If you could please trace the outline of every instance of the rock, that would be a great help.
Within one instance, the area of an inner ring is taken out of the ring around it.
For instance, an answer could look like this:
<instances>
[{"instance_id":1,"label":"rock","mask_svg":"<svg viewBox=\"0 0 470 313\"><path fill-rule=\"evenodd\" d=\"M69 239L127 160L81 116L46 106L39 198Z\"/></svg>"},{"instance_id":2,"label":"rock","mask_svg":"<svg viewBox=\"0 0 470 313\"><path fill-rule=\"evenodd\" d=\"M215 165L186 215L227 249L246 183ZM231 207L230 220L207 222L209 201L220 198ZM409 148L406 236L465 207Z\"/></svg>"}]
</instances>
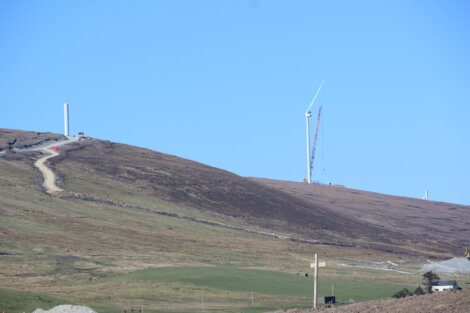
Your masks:
<instances>
[{"instance_id":1,"label":"rock","mask_svg":"<svg viewBox=\"0 0 470 313\"><path fill-rule=\"evenodd\" d=\"M85 306L75 305L59 305L49 310L37 309L32 313L95 313L97 312L90 308Z\"/></svg>"}]
</instances>

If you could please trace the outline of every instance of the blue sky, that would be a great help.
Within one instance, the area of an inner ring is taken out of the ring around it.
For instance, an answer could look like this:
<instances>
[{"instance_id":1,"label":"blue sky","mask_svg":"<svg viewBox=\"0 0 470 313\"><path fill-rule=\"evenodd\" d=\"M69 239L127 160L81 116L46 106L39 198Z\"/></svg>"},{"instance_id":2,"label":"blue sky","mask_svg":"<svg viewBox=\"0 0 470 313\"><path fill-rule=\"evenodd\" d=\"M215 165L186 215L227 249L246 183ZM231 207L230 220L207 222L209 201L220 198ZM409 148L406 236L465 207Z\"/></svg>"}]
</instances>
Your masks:
<instances>
[{"instance_id":1,"label":"blue sky","mask_svg":"<svg viewBox=\"0 0 470 313\"><path fill-rule=\"evenodd\" d=\"M427 188L432 200L470 204L470 5L467 1L203 1L0 1L0 127L42 131L63 132L62 105L65 100L71 104L71 132L84 131L94 137L141 146L195 160L243 175L301 181L305 175L305 123L303 114L320 82L326 80L314 109L323 104L323 114L313 180L344 185L348 187L404 196L421 197Z\"/></svg>"}]
</instances>

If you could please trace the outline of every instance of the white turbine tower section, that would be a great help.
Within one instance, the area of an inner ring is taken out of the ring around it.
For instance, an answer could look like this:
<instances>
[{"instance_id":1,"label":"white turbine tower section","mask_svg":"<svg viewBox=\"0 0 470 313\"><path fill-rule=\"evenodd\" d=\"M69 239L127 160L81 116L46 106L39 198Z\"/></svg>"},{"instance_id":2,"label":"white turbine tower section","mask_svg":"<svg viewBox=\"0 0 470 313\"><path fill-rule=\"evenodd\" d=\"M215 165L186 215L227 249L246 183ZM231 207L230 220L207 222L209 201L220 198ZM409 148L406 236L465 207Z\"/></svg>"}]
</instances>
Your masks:
<instances>
[{"instance_id":1,"label":"white turbine tower section","mask_svg":"<svg viewBox=\"0 0 470 313\"><path fill-rule=\"evenodd\" d=\"M305 115L306 121L306 143L307 163L307 183L311 183L311 166L310 147L310 129L309 120L312 115L311 113L311 109L314 104L317 97L323 85L324 81L322 81L309 106L304 115Z\"/></svg>"},{"instance_id":2,"label":"white turbine tower section","mask_svg":"<svg viewBox=\"0 0 470 313\"><path fill-rule=\"evenodd\" d=\"M64 104L64 134L67 138L68 137L70 136L69 131L69 109L68 104L66 101Z\"/></svg>"},{"instance_id":3,"label":"white turbine tower section","mask_svg":"<svg viewBox=\"0 0 470 313\"><path fill-rule=\"evenodd\" d=\"M428 190L425 190L424 197L423 195L423 200L428 200Z\"/></svg>"}]
</instances>

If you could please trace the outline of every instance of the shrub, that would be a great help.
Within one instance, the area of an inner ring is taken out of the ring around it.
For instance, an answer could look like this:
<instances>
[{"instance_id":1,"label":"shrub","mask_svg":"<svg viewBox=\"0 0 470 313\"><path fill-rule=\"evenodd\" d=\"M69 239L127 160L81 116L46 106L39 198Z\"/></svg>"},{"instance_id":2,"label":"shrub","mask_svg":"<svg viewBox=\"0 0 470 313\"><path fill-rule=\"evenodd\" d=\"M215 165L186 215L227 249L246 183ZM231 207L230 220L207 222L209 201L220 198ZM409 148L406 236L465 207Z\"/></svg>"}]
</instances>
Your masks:
<instances>
[{"instance_id":1,"label":"shrub","mask_svg":"<svg viewBox=\"0 0 470 313\"><path fill-rule=\"evenodd\" d=\"M414 294L415 295L419 295L417 296L425 294L425 292L421 286L419 286L415 289Z\"/></svg>"},{"instance_id":2,"label":"shrub","mask_svg":"<svg viewBox=\"0 0 470 313\"><path fill-rule=\"evenodd\" d=\"M391 296L394 298L403 298L408 296L412 296L414 294L411 291L406 288L403 289L398 291Z\"/></svg>"}]
</instances>

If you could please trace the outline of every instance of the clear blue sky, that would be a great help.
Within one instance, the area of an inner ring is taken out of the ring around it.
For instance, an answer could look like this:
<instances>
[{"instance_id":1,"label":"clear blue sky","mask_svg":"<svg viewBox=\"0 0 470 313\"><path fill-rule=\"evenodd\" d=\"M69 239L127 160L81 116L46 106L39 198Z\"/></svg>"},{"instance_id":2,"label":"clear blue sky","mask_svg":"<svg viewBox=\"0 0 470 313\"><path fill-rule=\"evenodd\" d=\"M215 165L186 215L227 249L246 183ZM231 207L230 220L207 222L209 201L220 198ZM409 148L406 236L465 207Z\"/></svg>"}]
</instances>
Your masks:
<instances>
[{"instance_id":1,"label":"clear blue sky","mask_svg":"<svg viewBox=\"0 0 470 313\"><path fill-rule=\"evenodd\" d=\"M428 189L432 200L470 204L470 1L266 1L260 0L212 1L0 1L0 127L40 131L63 132L62 105L65 100L71 104L71 129L74 134L82 130L95 137L141 146L195 160L243 175L301 181L305 175L305 137L304 112L320 82L326 80L316 106L323 105L323 117L314 180L389 194L419 197Z\"/></svg>"}]
</instances>

